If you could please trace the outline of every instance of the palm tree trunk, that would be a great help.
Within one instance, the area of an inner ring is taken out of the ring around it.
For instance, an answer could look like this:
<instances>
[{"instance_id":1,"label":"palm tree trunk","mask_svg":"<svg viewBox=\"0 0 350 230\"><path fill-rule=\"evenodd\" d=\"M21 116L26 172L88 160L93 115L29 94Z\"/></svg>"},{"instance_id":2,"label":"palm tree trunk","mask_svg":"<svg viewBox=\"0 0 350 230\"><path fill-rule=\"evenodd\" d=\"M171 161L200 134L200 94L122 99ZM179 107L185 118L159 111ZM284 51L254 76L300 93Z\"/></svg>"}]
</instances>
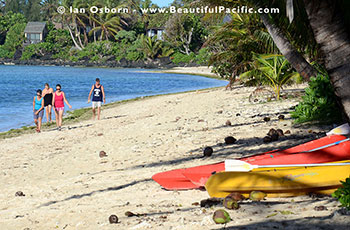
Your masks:
<instances>
[{"instance_id":1,"label":"palm tree trunk","mask_svg":"<svg viewBox=\"0 0 350 230\"><path fill-rule=\"evenodd\" d=\"M292 45L282 32L275 24L271 23L271 22L266 14L260 14L261 18L264 24L276 45L280 51L285 57L289 62L304 79L308 79L313 76L314 76L318 73Z\"/></svg>"},{"instance_id":2,"label":"palm tree trunk","mask_svg":"<svg viewBox=\"0 0 350 230\"><path fill-rule=\"evenodd\" d=\"M350 41L340 13L335 11L335 1L317 0L319 1L309 0L304 0L306 12L307 12L310 23L314 33L315 39L319 45L324 58L325 66L329 74L332 83L334 87L336 96L339 98L348 120L350 119L350 89L349 91L350 83Z\"/></svg>"},{"instance_id":3,"label":"palm tree trunk","mask_svg":"<svg viewBox=\"0 0 350 230\"><path fill-rule=\"evenodd\" d=\"M70 26L68 24L67 27L69 31L71 37L76 48L78 48L79 50L83 50L82 49L78 44L75 39L71 29L70 30Z\"/></svg>"}]
</instances>

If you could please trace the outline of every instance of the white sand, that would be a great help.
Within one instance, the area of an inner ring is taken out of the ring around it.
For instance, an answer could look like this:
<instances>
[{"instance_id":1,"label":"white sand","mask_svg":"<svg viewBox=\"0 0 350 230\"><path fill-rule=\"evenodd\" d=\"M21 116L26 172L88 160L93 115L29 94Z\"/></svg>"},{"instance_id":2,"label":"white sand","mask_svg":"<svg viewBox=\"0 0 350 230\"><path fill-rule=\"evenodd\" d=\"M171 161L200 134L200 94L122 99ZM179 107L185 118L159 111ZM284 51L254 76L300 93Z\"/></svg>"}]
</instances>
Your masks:
<instances>
[{"instance_id":1,"label":"white sand","mask_svg":"<svg viewBox=\"0 0 350 230\"><path fill-rule=\"evenodd\" d=\"M192 204L208 197L207 192L198 190L184 191L166 191L150 179L153 174L167 170L217 162L229 157L262 152L280 147L286 147L305 142L312 138L300 139L297 135L308 135L308 129L318 132L319 128L291 128L291 120L277 121L277 114L286 111L298 102L291 100L254 105L248 103L248 97L253 88L238 88L232 91L225 91L218 89L149 98L124 104L110 109L103 110L102 121L85 121L70 127L64 127L63 131L45 131L40 134L30 134L10 139L0 140L0 162L1 166L0 179L0 229L12 230L37 229L186 229L213 229L222 228L211 221L211 217L215 208L201 208ZM269 199L260 204L245 202L239 210L229 212L234 219L227 227L247 226L239 229L274 229L317 229L321 226L325 229L349 229L349 217L333 213L338 209L339 203L331 198L313 199L305 196L292 199ZM291 130L293 135L275 143L263 144L262 139L271 127ZM231 146L218 146L227 135L232 135L238 139L237 143ZM201 158L204 146L214 146L214 156L207 159ZM120 223L116 225L109 224L108 217L114 213L120 218ZM123 214L127 211L138 213L148 213L143 217L127 217ZM316 205L326 205L327 211L313 211ZM102 150L106 151L108 157L100 159L98 154ZM272 117L272 122L262 122L264 115ZM294 214L284 215L277 210L290 210ZM16 191L24 191L25 197L15 196ZM231 120L233 127L224 127L226 120ZM275 209L279 214L268 218ZM250 118L258 113L262 116Z\"/></svg>"}]
</instances>

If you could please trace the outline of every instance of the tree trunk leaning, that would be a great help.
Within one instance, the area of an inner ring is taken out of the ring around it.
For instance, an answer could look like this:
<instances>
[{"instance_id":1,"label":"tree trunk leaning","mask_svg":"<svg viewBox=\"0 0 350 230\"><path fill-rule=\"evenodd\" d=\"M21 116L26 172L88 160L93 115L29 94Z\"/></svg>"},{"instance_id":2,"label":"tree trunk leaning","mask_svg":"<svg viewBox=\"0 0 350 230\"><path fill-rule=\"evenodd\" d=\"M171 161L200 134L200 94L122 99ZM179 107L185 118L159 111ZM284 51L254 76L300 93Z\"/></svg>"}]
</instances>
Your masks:
<instances>
[{"instance_id":1,"label":"tree trunk leaning","mask_svg":"<svg viewBox=\"0 0 350 230\"><path fill-rule=\"evenodd\" d=\"M318 73L292 45L287 38L286 38L281 30L269 20L268 15L264 14L261 14L260 16L264 24L276 45L280 51L285 57L289 62L303 78L308 80L311 78L310 77L314 76Z\"/></svg>"},{"instance_id":2,"label":"tree trunk leaning","mask_svg":"<svg viewBox=\"0 0 350 230\"><path fill-rule=\"evenodd\" d=\"M311 26L313 30L316 42L319 44L324 58L326 68L330 77L330 79L334 87L336 96L339 98L348 121L350 117L350 40L348 35L340 13L335 11L335 5L334 1L318 0L319 1L308 0L304 0L306 10Z\"/></svg>"}]
</instances>

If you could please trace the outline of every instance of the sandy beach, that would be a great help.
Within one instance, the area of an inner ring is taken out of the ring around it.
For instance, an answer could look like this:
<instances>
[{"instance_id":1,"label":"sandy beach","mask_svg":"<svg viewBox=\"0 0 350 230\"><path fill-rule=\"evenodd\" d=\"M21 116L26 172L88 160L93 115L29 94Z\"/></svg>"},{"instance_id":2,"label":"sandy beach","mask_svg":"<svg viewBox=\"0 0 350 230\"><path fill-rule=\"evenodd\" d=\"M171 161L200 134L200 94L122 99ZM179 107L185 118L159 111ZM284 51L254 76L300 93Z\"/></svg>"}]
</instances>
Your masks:
<instances>
[{"instance_id":1,"label":"sandy beach","mask_svg":"<svg viewBox=\"0 0 350 230\"><path fill-rule=\"evenodd\" d=\"M247 100L254 88L236 86L233 91L226 91L222 88L148 98L119 105L113 108L103 109L101 121L84 121L68 126L64 126L62 131L46 130L39 134L27 134L13 138L0 140L0 159L1 165L0 180L0 228L8 230L67 229L188 229L220 229L224 226L216 225L211 219L214 210L222 207L203 208L193 204L209 197L205 191L198 190L180 191L166 191L150 178L156 172L217 162L229 158L233 158L280 148L286 148L318 138L331 128L330 126L293 126L289 113L291 107L297 105L299 99L289 99L276 102L253 104ZM339 204L334 198L301 196L293 198L280 198L268 199L259 203L244 201L239 210L229 211L233 221L226 225L227 229L350 229L350 217L339 213ZM292 132L276 142L266 144L261 140L271 128L279 128ZM203 149L207 146L212 146L214 150L213 157L203 158ZM223 144L225 137L233 135L238 140L235 144L227 146ZM119 217L119 224L109 224L108 217L113 214ZM145 215L137 217L127 217L123 214L128 211ZM315 211L315 206L325 206L327 210ZM284 114L286 119L280 122L277 118L279 114ZM99 153L102 149L108 156L100 159ZM22 191L26 196L15 196L16 191ZM265 116L272 118L269 122L262 121ZM227 120L231 120L232 126L224 126Z\"/></svg>"}]
</instances>

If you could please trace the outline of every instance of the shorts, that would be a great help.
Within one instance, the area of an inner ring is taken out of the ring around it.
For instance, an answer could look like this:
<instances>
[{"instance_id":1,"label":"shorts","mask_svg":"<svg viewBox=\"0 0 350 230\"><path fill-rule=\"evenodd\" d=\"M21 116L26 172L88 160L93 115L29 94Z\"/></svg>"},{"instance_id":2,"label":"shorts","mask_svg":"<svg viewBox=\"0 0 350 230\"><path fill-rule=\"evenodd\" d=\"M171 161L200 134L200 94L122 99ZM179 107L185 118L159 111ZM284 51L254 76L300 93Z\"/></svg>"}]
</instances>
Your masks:
<instances>
[{"instance_id":1,"label":"shorts","mask_svg":"<svg viewBox=\"0 0 350 230\"><path fill-rule=\"evenodd\" d=\"M43 118L44 112L44 110L42 110L36 115L35 113L39 110L34 110L33 116L34 114L34 118L36 121L39 117L42 118Z\"/></svg>"},{"instance_id":2,"label":"shorts","mask_svg":"<svg viewBox=\"0 0 350 230\"><path fill-rule=\"evenodd\" d=\"M101 101L92 101L92 107L93 109L97 107L101 107L102 103Z\"/></svg>"},{"instance_id":3,"label":"shorts","mask_svg":"<svg viewBox=\"0 0 350 230\"><path fill-rule=\"evenodd\" d=\"M57 112L60 111L64 111L64 107L55 107L55 109Z\"/></svg>"}]
</instances>

